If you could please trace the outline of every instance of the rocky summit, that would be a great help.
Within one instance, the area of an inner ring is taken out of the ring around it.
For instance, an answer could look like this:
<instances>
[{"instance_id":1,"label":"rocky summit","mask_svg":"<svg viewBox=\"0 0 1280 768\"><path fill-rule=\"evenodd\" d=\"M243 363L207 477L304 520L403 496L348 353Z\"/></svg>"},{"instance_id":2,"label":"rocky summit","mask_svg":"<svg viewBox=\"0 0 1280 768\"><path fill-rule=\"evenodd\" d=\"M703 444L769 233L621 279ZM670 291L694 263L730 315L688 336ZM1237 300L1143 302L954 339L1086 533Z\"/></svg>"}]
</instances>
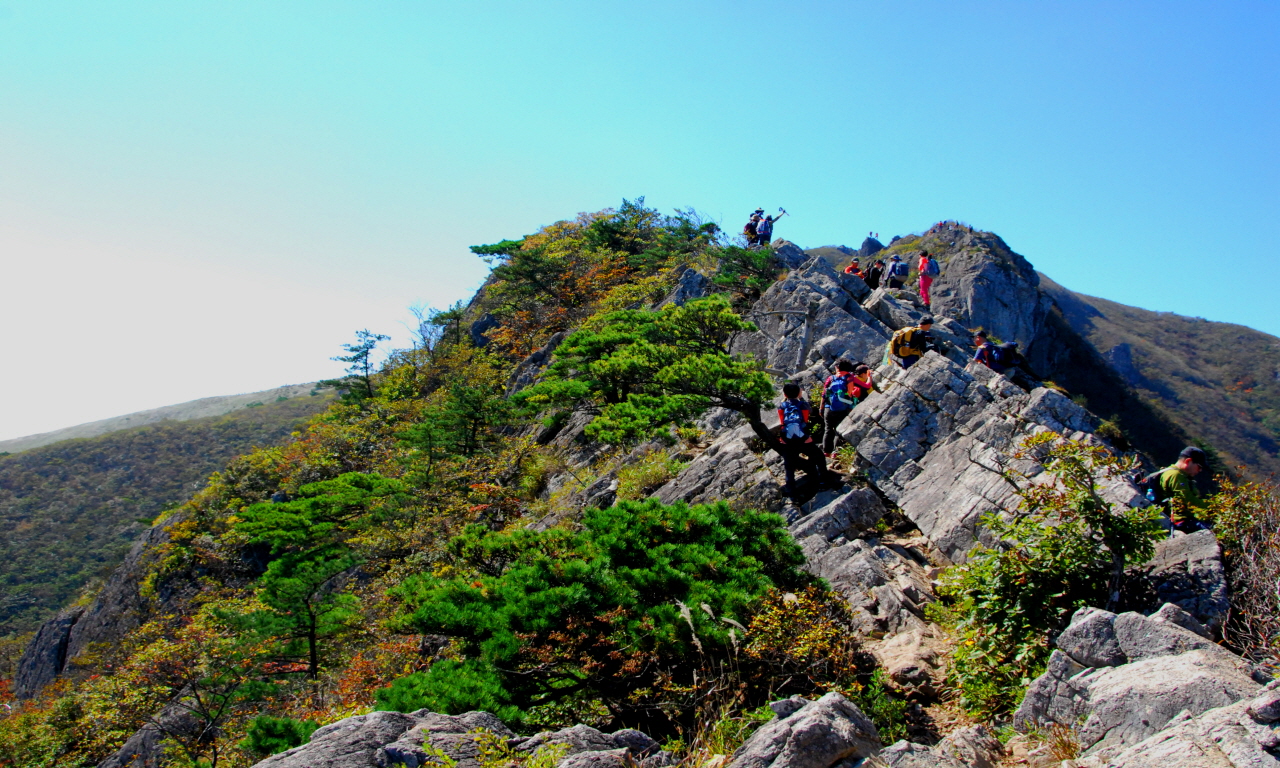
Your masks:
<instances>
[{"instance_id":1,"label":"rocky summit","mask_svg":"<svg viewBox=\"0 0 1280 768\"><path fill-rule=\"evenodd\" d=\"M504 260L469 308L442 317L439 345L408 354L359 400L345 399L294 448L234 464L194 500L156 523L96 594L46 622L21 654L12 690L32 707L70 692L116 675L168 692L120 723L118 741L82 739L74 747L104 766L149 766L208 755L212 743L240 764L277 768L692 766L723 768L1246 766L1280 765L1280 692L1265 669L1222 645L1232 600L1222 547L1212 531L1159 531L1139 562L1116 565L1114 592L1076 610L1032 645L1048 657L1003 715L960 716L953 667L961 625L949 571L1028 544L1009 538L1033 494L1062 486L1051 453L1022 448L1064 441L1096 457L1143 451L1166 460L1185 432L1126 383L1131 359L1105 360L1070 323L1029 262L992 234L945 222L918 236L809 251L775 240L766 267L722 246L675 256L594 299L615 314L592 313L535 292L566 259L566 236L535 236L476 249ZM815 394L840 358L870 365L876 387L837 428L840 447L826 476L804 462L791 489L773 427L784 381ZM913 290L872 289L843 263L931 249L943 268L927 308ZM1026 387L972 360L972 330L1020 342L1039 378ZM1100 474L1090 496L1119 516L1150 506L1129 472ZM934 314L934 346L906 370L885 352L891 337ZM721 380L696 391L664 373L688 358L724 367ZM129 654L161 654L160 636L168 653L203 671L164 678ZM602 526L607 509L627 511L630 526L652 525L655 539L637 544ZM722 548L770 545L722 559L703 549L686 565L678 553L714 532ZM1115 387L1105 400L1074 389L1082 359L1097 367L1088 387ZM767 396L742 396L734 375L768 382ZM552 626L566 607L590 602L595 589L606 594L595 607ZM765 276L725 280L731 256ZM317 571L325 573L297 604L288 596ZM468 379L433 380L462 359ZM331 533L365 517L373 522L340 539ZM656 584L681 585L681 597L653 593ZM562 228L590 231L607 213ZM676 526L659 514L695 509ZM677 325L702 306L695 331ZM482 402L485 421L458 403ZM709 591L730 570L732 586Z\"/></svg>"}]
</instances>

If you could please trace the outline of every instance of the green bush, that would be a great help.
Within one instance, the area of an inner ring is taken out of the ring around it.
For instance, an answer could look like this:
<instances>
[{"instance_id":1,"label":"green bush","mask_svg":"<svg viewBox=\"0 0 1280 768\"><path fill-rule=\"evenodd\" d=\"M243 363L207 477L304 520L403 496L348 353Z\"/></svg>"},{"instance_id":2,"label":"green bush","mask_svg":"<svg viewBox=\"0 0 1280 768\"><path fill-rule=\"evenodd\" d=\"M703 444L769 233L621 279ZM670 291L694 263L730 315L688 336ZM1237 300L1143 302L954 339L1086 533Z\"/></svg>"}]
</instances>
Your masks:
<instances>
[{"instance_id":1,"label":"green bush","mask_svg":"<svg viewBox=\"0 0 1280 768\"><path fill-rule=\"evenodd\" d=\"M949 604L930 606L932 618L950 625L957 640L951 675L963 706L985 717L1003 714L1015 707L1029 682L1044 669L1051 634L1063 628L1073 611L1086 606L1115 607L1125 565L1149 560L1160 532L1151 509L1114 508L1097 493L1099 480L1125 472L1129 467L1103 449L1046 432L1028 439L1013 458L1038 460L1058 480L1055 484L1020 482L1023 504L1019 515L1007 520L993 513L983 517L982 525L1002 543L996 549L976 549L965 564L949 569L939 592Z\"/></svg>"},{"instance_id":2,"label":"green bush","mask_svg":"<svg viewBox=\"0 0 1280 768\"><path fill-rule=\"evenodd\" d=\"M617 498L621 500L639 500L664 484L677 475L687 464L671 457L661 451L654 451L644 456L637 462L625 465L618 471L618 481Z\"/></svg>"},{"instance_id":3,"label":"green bush","mask_svg":"<svg viewBox=\"0 0 1280 768\"><path fill-rule=\"evenodd\" d=\"M666 695L693 682L710 657L729 657L737 642L728 633L747 622L755 604L772 588L797 589L814 580L799 568L805 560L778 515L755 511L732 511L727 504L666 506L649 499L585 512L580 530L493 532L475 525L451 543L459 569L437 575L417 575L396 590L411 612L400 624L401 629L458 637L467 660L439 662L426 672L400 680L378 696L382 709L412 710L421 707L453 714L481 708L502 712L504 719L518 723L530 708L578 695L600 700L616 718L633 724L659 714Z\"/></svg>"},{"instance_id":4,"label":"green bush","mask_svg":"<svg viewBox=\"0 0 1280 768\"><path fill-rule=\"evenodd\" d=\"M285 717L275 717L264 715L255 718L249 723L245 739L240 742L241 747L264 757L275 754L308 742L312 733L318 728L318 724L312 721L306 721Z\"/></svg>"}]
</instances>

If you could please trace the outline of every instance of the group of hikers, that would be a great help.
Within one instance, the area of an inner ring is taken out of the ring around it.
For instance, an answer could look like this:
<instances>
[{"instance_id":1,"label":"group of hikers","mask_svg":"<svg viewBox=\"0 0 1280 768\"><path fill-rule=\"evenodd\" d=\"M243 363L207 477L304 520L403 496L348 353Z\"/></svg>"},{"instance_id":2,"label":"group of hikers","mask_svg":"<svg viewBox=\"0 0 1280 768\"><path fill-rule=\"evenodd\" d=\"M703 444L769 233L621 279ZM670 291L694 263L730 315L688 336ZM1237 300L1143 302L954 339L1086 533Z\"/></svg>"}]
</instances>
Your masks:
<instances>
[{"instance_id":1,"label":"group of hikers","mask_svg":"<svg viewBox=\"0 0 1280 768\"><path fill-rule=\"evenodd\" d=\"M779 207L779 216L766 215L762 207L757 209L750 215L748 223L744 226L743 233L749 249L754 249L767 246L772 242L774 223L788 212Z\"/></svg>"},{"instance_id":2,"label":"group of hikers","mask_svg":"<svg viewBox=\"0 0 1280 768\"><path fill-rule=\"evenodd\" d=\"M783 492L787 497L795 497L795 470L801 461L807 459L815 470L820 483L834 477L828 470L826 460L834 455L837 439L837 429L859 403L867 399L877 389L870 366L841 358L834 363L832 372L822 383L820 403L816 412L804 398L799 383L787 382L783 388L784 398L777 408L786 482ZM1132 478L1151 503L1161 506L1171 528L1189 533L1204 527L1195 514L1205 506L1193 480L1208 464L1206 452L1190 445L1181 452L1176 463L1144 477ZM1038 384L1027 370L1027 360L1018 350L1017 342L993 343L988 332L979 328L973 335L974 353L971 360L1004 375L1021 388L1030 390ZM925 315L917 325L896 331L888 346L888 359L906 370L915 364L931 349L941 351L931 333L935 318Z\"/></svg>"},{"instance_id":3,"label":"group of hikers","mask_svg":"<svg viewBox=\"0 0 1280 768\"><path fill-rule=\"evenodd\" d=\"M857 256L844 268L844 273L858 276L873 290L883 287L896 290L905 288L911 272L911 267L895 252L887 262L883 259L877 259L864 271ZM935 279L941 275L941 269L939 263L928 251L922 250L917 253L916 272L918 276L919 294L926 308L931 305L930 289Z\"/></svg>"}]
</instances>

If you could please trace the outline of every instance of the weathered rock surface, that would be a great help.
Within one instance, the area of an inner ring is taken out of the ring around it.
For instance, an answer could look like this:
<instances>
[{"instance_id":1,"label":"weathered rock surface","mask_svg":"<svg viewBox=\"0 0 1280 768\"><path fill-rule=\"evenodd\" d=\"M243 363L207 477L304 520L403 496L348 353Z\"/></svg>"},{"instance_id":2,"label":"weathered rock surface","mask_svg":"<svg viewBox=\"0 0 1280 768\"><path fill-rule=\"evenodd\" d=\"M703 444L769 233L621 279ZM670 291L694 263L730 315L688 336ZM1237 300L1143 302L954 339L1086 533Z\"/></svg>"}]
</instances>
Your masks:
<instances>
[{"instance_id":1,"label":"weathered rock surface","mask_svg":"<svg viewBox=\"0 0 1280 768\"><path fill-rule=\"evenodd\" d=\"M1124 599L1126 607L1146 611L1167 603L1178 606L1211 630L1219 630L1225 621L1229 610L1226 579L1221 550L1213 533L1205 529L1188 535L1177 532L1172 538L1158 542L1154 556L1147 564L1129 569Z\"/></svg>"},{"instance_id":2,"label":"weathered rock surface","mask_svg":"<svg viewBox=\"0 0 1280 768\"><path fill-rule=\"evenodd\" d=\"M677 277L675 286L659 304L659 307L671 304L681 306L687 302L707 296L710 292L711 282L704 276L692 268L686 266Z\"/></svg>"},{"instance_id":3,"label":"weathered rock surface","mask_svg":"<svg viewBox=\"0 0 1280 768\"><path fill-rule=\"evenodd\" d=\"M547 745L565 745L566 750L558 768L619 768L637 765L643 768L661 768L676 763L671 753L661 752L656 741L640 731L627 729L608 734L584 725L518 739L496 716L483 712L470 712L456 717L420 710L412 713L378 712L347 718L316 730L309 743L271 757L257 764L261 768L389 768L400 765L410 768L431 764L428 748L439 750L457 762L458 768L480 768L475 732L481 730L493 733L519 752L532 754Z\"/></svg>"},{"instance_id":4,"label":"weathered rock surface","mask_svg":"<svg viewBox=\"0 0 1280 768\"><path fill-rule=\"evenodd\" d=\"M885 768L996 768L1004 753L1001 743L986 727L979 725L960 729L944 737L938 744L931 747L901 740L886 748L875 757L878 763Z\"/></svg>"},{"instance_id":5,"label":"weathered rock surface","mask_svg":"<svg viewBox=\"0 0 1280 768\"><path fill-rule=\"evenodd\" d=\"M52 682L64 667L72 628L85 612L85 606L75 606L64 610L42 625L33 639L24 650L12 683L14 695L21 700L33 697L46 685Z\"/></svg>"},{"instance_id":6,"label":"weathered rock surface","mask_svg":"<svg viewBox=\"0 0 1280 768\"><path fill-rule=\"evenodd\" d=\"M840 694L831 692L814 701L793 697L787 704L773 707L777 716L757 730L734 754L727 768L830 768L844 761L853 762L876 753L881 749L880 738L873 723L851 702Z\"/></svg>"},{"instance_id":7,"label":"weathered rock surface","mask_svg":"<svg viewBox=\"0 0 1280 768\"><path fill-rule=\"evenodd\" d=\"M1280 764L1280 683L1273 683L1253 698L1210 710L1195 717L1191 712L1181 712L1169 721L1161 731L1109 757L1090 756L1075 762L1078 768L1274 768Z\"/></svg>"},{"instance_id":8,"label":"weathered rock surface","mask_svg":"<svg viewBox=\"0 0 1280 768\"><path fill-rule=\"evenodd\" d=\"M1131 612L1118 615L1092 608L1078 610L1067 630L1060 635L1045 674L1032 683L1013 720L1020 727L1049 723L1080 724L1076 732L1085 753L1107 757L1150 737L1184 712L1193 717L1255 695L1261 688L1246 662L1185 625L1194 618L1171 604L1151 618Z\"/></svg>"}]
</instances>

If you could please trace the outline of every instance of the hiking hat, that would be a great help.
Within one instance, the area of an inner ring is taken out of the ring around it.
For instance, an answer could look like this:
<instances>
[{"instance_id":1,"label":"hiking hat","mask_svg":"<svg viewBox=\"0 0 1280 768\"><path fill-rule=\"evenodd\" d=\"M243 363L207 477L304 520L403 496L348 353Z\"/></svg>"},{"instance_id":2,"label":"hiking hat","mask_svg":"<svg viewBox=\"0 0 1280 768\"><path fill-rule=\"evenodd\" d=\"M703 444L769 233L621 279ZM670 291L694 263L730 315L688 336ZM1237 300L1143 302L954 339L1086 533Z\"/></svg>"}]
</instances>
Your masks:
<instances>
[{"instance_id":1,"label":"hiking hat","mask_svg":"<svg viewBox=\"0 0 1280 768\"><path fill-rule=\"evenodd\" d=\"M1207 455L1204 450L1193 446L1186 446L1179 454L1179 458L1185 458L1189 459L1193 462L1202 467L1207 467L1208 463Z\"/></svg>"},{"instance_id":2,"label":"hiking hat","mask_svg":"<svg viewBox=\"0 0 1280 768\"><path fill-rule=\"evenodd\" d=\"M934 324L934 317L930 315L926 315L920 320L919 324L920 326Z\"/></svg>"},{"instance_id":3,"label":"hiking hat","mask_svg":"<svg viewBox=\"0 0 1280 768\"><path fill-rule=\"evenodd\" d=\"M973 336L982 338L987 339L989 334L984 330L978 330L973 333Z\"/></svg>"},{"instance_id":4,"label":"hiking hat","mask_svg":"<svg viewBox=\"0 0 1280 768\"><path fill-rule=\"evenodd\" d=\"M895 261L899 261L901 260L899 255L898 254L894 254L891 256L891 260Z\"/></svg>"}]
</instances>

